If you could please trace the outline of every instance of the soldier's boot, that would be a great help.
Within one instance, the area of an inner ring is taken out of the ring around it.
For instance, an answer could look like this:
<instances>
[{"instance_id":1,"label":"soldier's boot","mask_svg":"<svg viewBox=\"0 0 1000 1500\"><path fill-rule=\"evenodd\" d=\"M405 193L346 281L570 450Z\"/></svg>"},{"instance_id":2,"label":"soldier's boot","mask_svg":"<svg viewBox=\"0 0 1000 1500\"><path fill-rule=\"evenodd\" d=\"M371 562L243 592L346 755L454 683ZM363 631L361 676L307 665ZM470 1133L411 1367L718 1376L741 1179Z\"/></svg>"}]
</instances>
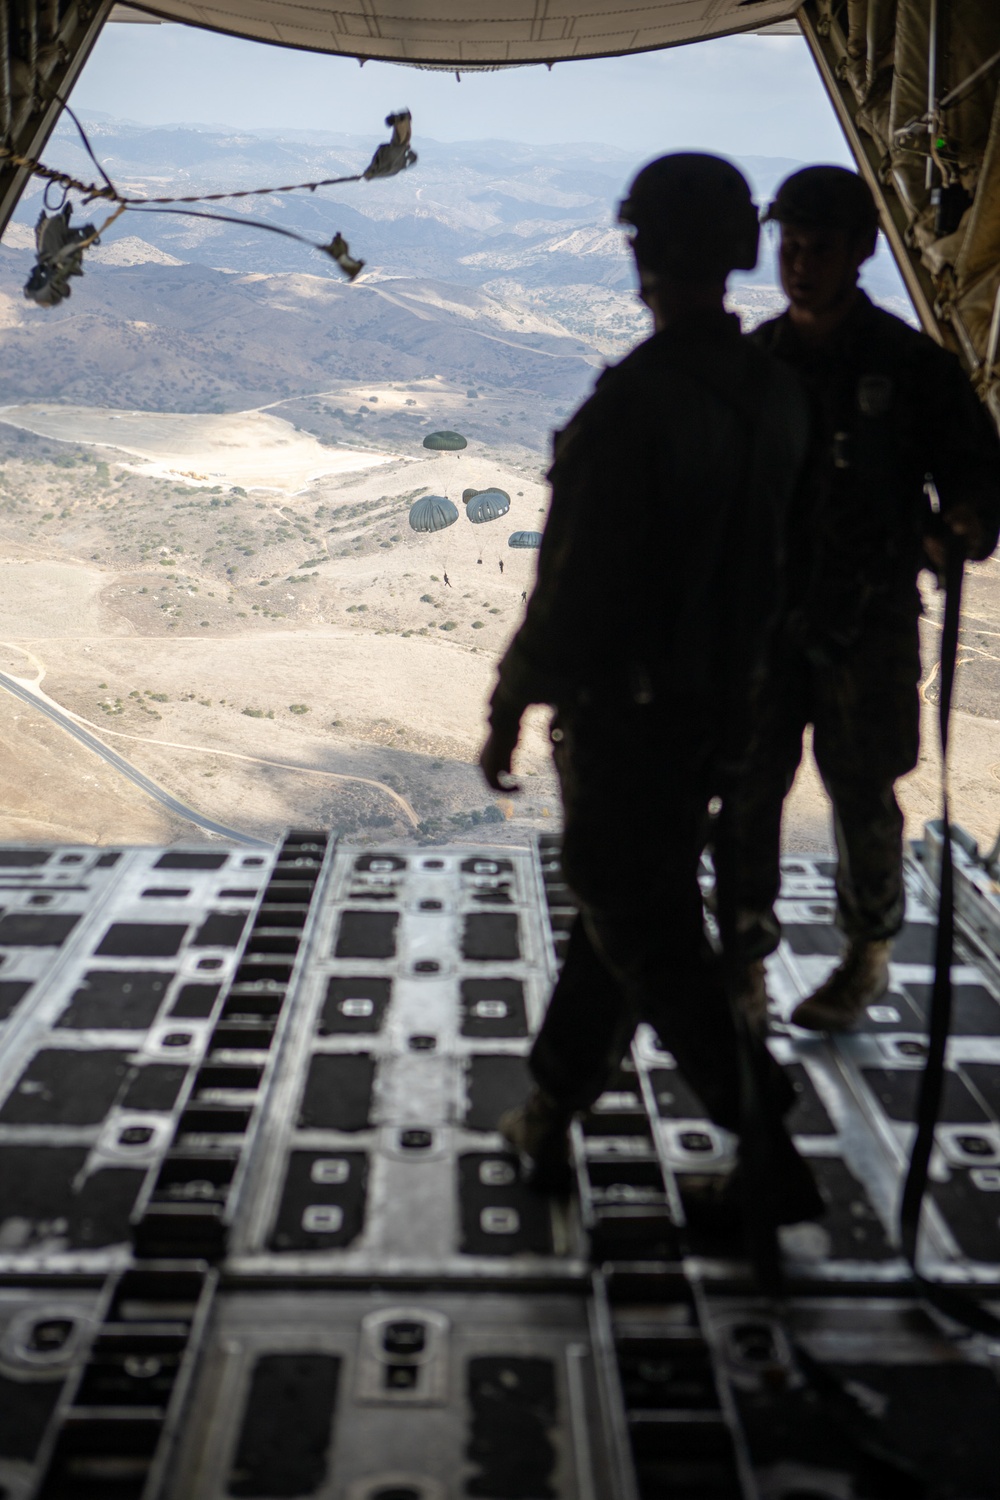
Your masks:
<instances>
[{"instance_id":1,"label":"soldier's boot","mask_svg":"<svg viewBox=\"0 0 1000 1500\"><path fill-rule=\"evenodd\" d=\"M790 1017L793 1024L810 1030L825 1031L840 1031L850 1028L868 1006L882 997L889 987L889 964L892 940L852 942L842 962L818 990L798 1005Z\"/></svg>"},{"instance_id":2,"label":"soldier's boot","mask_svg":"<svg viewBox=\"0 0 1000 1500\"><path fill-rule=\"evenodd\" d=\"M526 1169L526 1181L541 1192L566 1193L571 1185L569 1129L573 1116L541 1089L537 1087L523 1104L505 1112L498 1121L498 1131L517 1153Z\"/></svg>"},{"instance_id":3,"label":"soldier's boot","mask_svg":"<svg viewBox=\"0 0 1000 1500\"><path fill-rule=\"evenodd\" d=\"M734 1003L742 1012L751 1030L761 1036L766 1035L768 1028L768 1004L769 998L766 986L765 962L762 958L742 965L736 977L733 992Z\"/></svg>"},{"instance_id":4,"label":"soldier's boot","mask_svg":"<svg viewBox=\"0 0 1000 1500\"><path fill-rule=\"evenodd\" d=\"M689 1223L693 1229L721 1235L737 1234L746 1228L751 1190L748 1172L741 1153L731 1173L700 1177L683 1177L679 1180L682 1203ZM776 1226L786 1226L819 1219L825 1215L827 1208L808 1163L802 1158L785 1131L774 1131L770 1146L770 1201L767 1211Z\"/></svg>"}]
</instances>

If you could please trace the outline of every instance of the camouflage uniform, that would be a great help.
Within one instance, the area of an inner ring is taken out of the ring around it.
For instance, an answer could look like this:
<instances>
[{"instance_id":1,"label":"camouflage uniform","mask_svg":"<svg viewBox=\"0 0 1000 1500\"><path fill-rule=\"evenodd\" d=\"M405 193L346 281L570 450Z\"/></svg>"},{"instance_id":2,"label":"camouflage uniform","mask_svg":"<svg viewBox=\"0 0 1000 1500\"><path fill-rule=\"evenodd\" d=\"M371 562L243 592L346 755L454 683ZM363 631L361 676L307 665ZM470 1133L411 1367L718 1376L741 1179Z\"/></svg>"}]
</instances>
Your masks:
<instances>
[{"instance_id":1,"label":"camouflage uniform","mask_svg":"<svg viewBox=\"0 0 1000 1500\"><path fill-rule=\"evenodd\" d=\"M718 1123L737 1127L737 1039L716 962L704 936L698 870L711 796L724 787L727 763L746 743L747 683L773 603L782 519L807 447L807 414L795 379L740 337L738 321L721 312L697 314L651 337L598 383L595 393L556 440L551 509L526 617L503 661L492 705L493 725L515 721L529 702L548 702L559 710L553 733L565 804L564 870L583 912L531 1058L534 1075L548 1095L570 1110L585 1108L604 1089L640 1018L652 1022Z\"/></svg>"},{"instance_id":2,"label":"camouflage uniform","mask_svg":"<svg viewBox=\"0 0 1000 1500\"><path fill-rule=\"evenodd\" d=\"M1000 451L995 432L954 357L861 295L833 343L816 350L803 344L786 314L761 326L752 337L761 348L794 367L810 395L817 440L804 500L790 519L786 607L760 698L755 746L735 798L730 799L718 832L721 883L730 872L735 883L721 894L731 904L748 959L774 950L781 934L773 909L780 885L780 825L782 805L800 760L803 730L813 724L815 761L832 803L838 856L837 887L840 925L854 943L890 939L903 923L902 819L893 784L917 764L919 745L919 596L916 580L924 559L923 540L935 523L924 482L932 475L943 512L960 502L974 507L985 533L980 557L994 549L1000 519Z\"/></svg>"}]
</instances>

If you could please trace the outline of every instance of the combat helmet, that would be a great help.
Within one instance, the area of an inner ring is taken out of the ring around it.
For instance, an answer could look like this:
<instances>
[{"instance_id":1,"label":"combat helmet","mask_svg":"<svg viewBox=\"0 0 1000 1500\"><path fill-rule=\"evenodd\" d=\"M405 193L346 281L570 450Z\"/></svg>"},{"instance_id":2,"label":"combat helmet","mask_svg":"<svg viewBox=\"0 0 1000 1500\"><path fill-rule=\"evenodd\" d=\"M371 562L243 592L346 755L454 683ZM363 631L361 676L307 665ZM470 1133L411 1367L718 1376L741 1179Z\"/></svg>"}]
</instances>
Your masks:
<instances>
[{"instance_id":1,"label":"combat helmet","mask_svg":"<svg viewBox=\"0 0 1000 1500\"><path fill-rule=\"evenodd\" d=\"M765 223L771 221L807 229L842 230L853 236L874 236L878 227L878 211L873 194L860 175L843 167L832 165L818 165L804 168L792 174L781 184L773 201L762 216Z\"/></svg>"},{"instance_id":2,"label":"combat helmet","mask_svg":"<svg viewBox=\"0 0 1000 1500\"><path fill-rule=\"evenodd\" d=\"M705 153L676 153L658 158L641 169L619 207L619 222L634 228L632 243L639 266L648 271L702 279L723 279L734 269L751 269L756 265L759 230L757 214L747 182L732 163Z\"/></svg>"}]
</instances>

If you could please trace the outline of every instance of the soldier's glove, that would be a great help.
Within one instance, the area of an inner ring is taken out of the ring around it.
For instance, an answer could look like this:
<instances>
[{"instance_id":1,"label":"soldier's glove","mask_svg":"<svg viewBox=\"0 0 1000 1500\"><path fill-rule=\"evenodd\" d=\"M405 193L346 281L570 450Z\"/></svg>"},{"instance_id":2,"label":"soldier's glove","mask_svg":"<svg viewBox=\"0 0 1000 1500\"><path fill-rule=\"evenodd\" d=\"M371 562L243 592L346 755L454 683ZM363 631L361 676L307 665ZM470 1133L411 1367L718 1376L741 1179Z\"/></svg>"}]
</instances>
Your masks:
<instances>
[{"instance_id":1,"label":"soldier's glove","mask_svg":"<svg viewBox=\"0 0 1000 1500\"><path fill-rule=\"evenodd\" d=\"M48 215L43 211L38 220L35 231L37 261L24 287L25 297L44 307L56 306L72 293L67 278L83 275L83 250L99 243L94 226L90 224L70 229L71 205L67 202L57 213Z\"/></svg>"},{"instance_id":2,"label":"soldier's glove","mask_svg":"<svg viewBox=\"0 0 1000 1500\"><path fill-rule=\"evenodd\" d=\"M967 502L959 502L946 510L943 514L945 524L952 534L960 540L966 558L972 561L980 561L989 556L993 549L979 513L973 505Z\"/></svg>"},{"instance_id":3,"label":"soldier's glove","mask_svg":"<svg viewBox=\"0 0 1000 1500\"><path fill-rule=\"evenodd\" d=\"M976 508L967 502L958 502L947 509L935 512L926 518L924 530L924 549L938 575L944 572L946 555L949 545L959 544L966 559L980 562L993 551L986 532Z\"/></svg>"},{"instance_id":4,"label":"soldier's glove","mask_svg":"<svg viewBox=\"0 0 1000 1500\"><path fill-rule=\"evenodd\" d=\"M385 123L393 127L390 141L377 148L371 162L363 174L365 180L396 175L417 162L417 155L410 147L412 128L412 117L408 109L387 116Z\"/></svg>"}]
</instances>

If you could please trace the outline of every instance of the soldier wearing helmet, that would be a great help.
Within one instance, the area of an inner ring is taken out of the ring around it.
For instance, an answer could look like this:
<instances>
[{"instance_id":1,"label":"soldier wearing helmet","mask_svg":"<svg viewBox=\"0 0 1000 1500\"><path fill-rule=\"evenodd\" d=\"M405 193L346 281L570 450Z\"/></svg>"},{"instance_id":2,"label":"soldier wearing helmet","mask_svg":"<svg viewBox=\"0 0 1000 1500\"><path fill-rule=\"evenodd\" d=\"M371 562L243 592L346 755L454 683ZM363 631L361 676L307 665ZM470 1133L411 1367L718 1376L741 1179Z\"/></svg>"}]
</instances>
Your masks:
<instances>
[{"instance_id":1,"label":"soldier wearing helmet","mask_svg":"<svg viewBox=\"0 0 1000 1500\"><path fill-rule=\"evenodd\" d=\"M789 309L754 332L757 346L796 370L811 399L817 441L805 494L790 531L787 605L761 703L756 749L737 801L731 800L719 834L737 883L729 894L745 947L744 1002L760 1020L766 1008L762 959L778 943L779 839L782 804L799 763L804 729L812 723L814 756L835 814L839 922L847 939L842 961L825 983L793 1011L792 1022L813 1030L849 1028L888 987L891 943L903 923L902 818L893 786L919 759L919 569L943 564L943 536L957 537L968 558L985 559L996 545L1000 515L1000 454L995 433L954 356L871 302L858 285L859 270L876 248L878 211L863 179L839 166L817 166L798 171L783 183L766 216L780 225L779 266ZM928 496L933 489L941 506L933 515Z\"/></svg>"},{"instance_id":2,"label":"soldier wearing helmet","mask_svg":"<svg viewBox=\"0 0 1000 1500\"><path fill-rule=\"evenodd\" d=\"M505 1115L499 1128L532 1165L536 1182L550 1186L566 1176L568 1124L607 1087L640 1020L651 1022L717 1124L741 1131L737 1032L727 1000L721 967L705 936L698 872L712 798L725 793L731 768L746 748L751 677L773 602L783 521L808 449L808 412L794 377L746 340L723 304L728 274L756 263L758 225L748 186L734 166L710 155L680 154L656 160L638 174L619 212L632 237L642 299L653 313L653 335L601 377L594 392L555 440L551 508L525 618L501 663L481 765L491 787L505 790L523 711L534 702L556 707L552 736L564 807L563 870L582 912L570 936L567 958L530 1058L537 1089L524 1106ZM757 1037L746 1040L764 1098L775 1221L792 1222L822 1213L822 1199L782 1127L781 1114L792 1103L788 1086ZM726 1206L736 1206L745 1180L735 1175Z\"/></svg>"}]
</instances>

